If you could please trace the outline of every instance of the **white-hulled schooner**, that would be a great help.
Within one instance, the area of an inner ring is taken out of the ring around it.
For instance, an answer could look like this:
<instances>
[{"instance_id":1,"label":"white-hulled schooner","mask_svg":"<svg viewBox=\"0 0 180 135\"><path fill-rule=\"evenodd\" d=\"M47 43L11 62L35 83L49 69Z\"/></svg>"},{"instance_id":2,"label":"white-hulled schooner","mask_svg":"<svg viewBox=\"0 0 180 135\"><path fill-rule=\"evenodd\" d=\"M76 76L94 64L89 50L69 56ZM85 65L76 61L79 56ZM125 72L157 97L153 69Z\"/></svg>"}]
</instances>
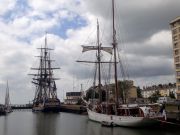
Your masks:
<instances>
[{"instance_id":1,"label":"white-hulled schooner","mask_svg":"<svg viewBox=\"0 0 180 135\"><path fill-rule=\"evenodd\" d=\"M165 120L166 116L162 113L156 112L150 107L143 105L141 106L137 104L126 104L120 103L119 98L118 80L117 69L117 62L118 62L116 54L118 53L117 48L116 32L115 27L115 21L114 15L115 17L114 6L115 2L116 1L112 0L112 16L113 14L112 21L113 25L112 29L113 33L112 32L113 38L112 47L102 47L100 42L99 41L99 23L97 26L97 46L82 46L83 48L83 52L93 50L97 50L97 61L93 63L96 63L98 67L98 81L99 101L94 104L94 100L93 102L86 102L87 104L87 110L89 119L98 122L102 123L102 125L111 126L117 126L138 127L143 127L150 126L148 127L158 126L162 123L161 122ZM114 100L109 102L107 98L105 102L102 101L102 93L101 74L101 63L108 63L106 62L102 62L101 59L101 52L102 50L110 53L113 52L114 61L112 62L114 66L114 80L115 84L114 95ZM80 62L88 62L86 61L77 61ZM94 62L89 62L92 63ZM94 91L96 90L95 88Z\"/></svg>"},{"instance_id":2,"label":"white-hulled schooner","mask_svg":"<svg viewBox=\"0 0 180 135\"><path fill-rule=\"evenodd\" d=\"M38 56L40 60L39 68L32 68L30 69L35 70L38 72L35 74L29 74L34 76L33 79L32 83L35 84L36 88L35 96L33 102L33 106L32 111L35 112L39 111L44 112L60 112L60 101L57 96L57 90L55 80L58 80L58 78L53 78L54 74L53 70L57 69L61 69L52 67L52 62L55 60L51 60L50 53L51 49L52 51L53 49L47 47L47 38L45 35L45 43L44 47L38 48L40 51L40 56Z\"/></svg>"}]
</instances>

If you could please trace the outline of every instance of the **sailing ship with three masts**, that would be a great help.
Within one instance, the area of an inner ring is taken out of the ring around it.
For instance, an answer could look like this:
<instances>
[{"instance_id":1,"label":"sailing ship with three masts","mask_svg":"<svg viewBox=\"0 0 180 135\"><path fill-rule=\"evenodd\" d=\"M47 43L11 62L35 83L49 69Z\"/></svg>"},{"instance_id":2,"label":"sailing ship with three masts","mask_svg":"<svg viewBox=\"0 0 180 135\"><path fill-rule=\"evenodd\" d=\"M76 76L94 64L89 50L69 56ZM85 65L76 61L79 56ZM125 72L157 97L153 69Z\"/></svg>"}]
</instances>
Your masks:
<instances>
[{"instance_id":1,"label":"sailing ship with three masts","mask_svg":"<svg viewBox=\"0 0 180 135\"><path fill-rule=\"evenodd\" d=\"M125 100L120 100L123 102L120 102L119 94L120 92L118 86L118 81L117 66L118 62L121 64L123 62L118 61L117 55L118 51L117 50L117 43L115 25L115 14L114 8L115 2L116 1L112 0L112 39L113 39L112 43L112 47L102 47L100 42L99 39L99 24L97 24L97 46L82 46L83 48L83 52L94 50L98 51L97 52L97 58L96 62L91 62L89 63L93 63L97 64L98 70L98 83L99 83L97 87L94 87L94 92L98 86L99 95L99 99L97 103L92 100L92 102L86 102L87 104L87 110L89 119L98 122L102 123L102 125L111 126L123 126L134 127L155 126L161 124L161 120L165 120L165 115L159 113L154 111L152 108L144 105L141 106L137 104L128 104L123 101ZM109 101L108 96L109 90L106 90L106 101L102 101L102 92L103 90L101 82L101 64L104 63L109 63L101 61L101 51L105 51L113 54L113 62L109 62L114 65L114 81L115 83L114 96L113 100ZM80 62L87 62L89 61L77 61Z\"/></svg>"},{"instance_id":2,"label":"sailing ship with three masts","mask_svg":"<svg viewBox=\"0 0 180 135\"><path fill-rule=\"evenodd\" d=\"M60 101L58 97L57 96L57 90L55 80L58 80L58 78L54 78L54 72L52 72L56 69L61 69L59 68L52 67L52 62L55 61L51 59L51 56L50 51L54 50L52 49L47 47L47 33L45 36L45 43L44 47L38 48L40 51L40 56L38 56L40 61L39 66L38 68L32 68L30 69L35 70L38 72L34 74L29 74L34 76L33 77L32 79L33 79L32 83L35 84L36 88L35 97L34 96L32 111L35 112L41 111L42 112L59 112L60 110Z\"/></svg>"}]
</instances>

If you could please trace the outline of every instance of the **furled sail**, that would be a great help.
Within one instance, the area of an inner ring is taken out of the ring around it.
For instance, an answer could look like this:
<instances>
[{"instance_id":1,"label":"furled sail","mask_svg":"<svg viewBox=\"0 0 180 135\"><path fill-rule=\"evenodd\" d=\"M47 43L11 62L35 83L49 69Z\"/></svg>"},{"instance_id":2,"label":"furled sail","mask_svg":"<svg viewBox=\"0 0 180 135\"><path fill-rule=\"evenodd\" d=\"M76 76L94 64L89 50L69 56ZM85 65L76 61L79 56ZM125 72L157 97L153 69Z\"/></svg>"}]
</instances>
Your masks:
<instances>
[{"instance_id":1,"label":"furled sail","mask_svg":"<svg viewBox=\"0 0 180 135\"><path fill-rule=\"evenodd\" d=\"M94 50L98 50L98 46L82 46L83 48L82 52L84 52ZM112 49L114 48L110 47L100 47L100 50L102 50L110 54L112 54Z\"/></svg>"}]
</instances>

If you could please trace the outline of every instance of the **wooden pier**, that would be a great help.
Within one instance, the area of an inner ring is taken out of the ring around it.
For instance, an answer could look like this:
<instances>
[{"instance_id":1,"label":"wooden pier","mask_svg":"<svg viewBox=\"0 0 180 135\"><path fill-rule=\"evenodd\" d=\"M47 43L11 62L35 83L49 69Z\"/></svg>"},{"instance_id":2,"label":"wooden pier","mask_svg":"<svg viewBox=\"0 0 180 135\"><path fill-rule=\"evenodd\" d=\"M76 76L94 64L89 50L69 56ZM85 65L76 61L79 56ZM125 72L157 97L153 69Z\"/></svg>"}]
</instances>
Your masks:
<instances>
[{"instance_id":1,"label":"wooden pier","mask_svg":"<svg viewBox=\"0 0 180 135\"><path fill-rule=\"evenodd\" d=\"M80 114L84 114L88 111L86 111L86 107L81 105L75 105L65 104L61 104L60 109L61 112L67 112ZM17 105L19 104L15 105L12 105L12 109L15 110L19 110L32 109L32 104L25 104Z\"/></svg>"},{"instance_id":2,"label":"wooden pier","mask_svg":"<svg viewBox=\"0 0 180 135\"><path fill-rule=\"evenodd\" d=\"M11 105L12 109L15 110L28 109L32 109L32 104L14 104L16 105Z\"/></svg>"}]
</instances>

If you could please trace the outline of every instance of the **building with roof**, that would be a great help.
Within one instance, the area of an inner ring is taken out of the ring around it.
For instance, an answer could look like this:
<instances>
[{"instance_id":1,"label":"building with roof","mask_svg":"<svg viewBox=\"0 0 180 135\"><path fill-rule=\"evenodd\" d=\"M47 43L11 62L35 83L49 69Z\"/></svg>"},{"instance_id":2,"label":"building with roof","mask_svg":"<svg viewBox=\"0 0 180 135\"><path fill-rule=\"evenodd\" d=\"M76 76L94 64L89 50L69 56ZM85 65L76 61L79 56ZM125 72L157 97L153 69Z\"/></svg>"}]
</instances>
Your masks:
<instances>
[{"instance_id":1,"label":"building with roof","mask_svg":"<svg viewBox=\"0 0 180 135\"><path fill-rule=\"evenodd\" d=\"M178 17L176 18L170 22L170 25L172 33L172 38L173 50L174 62L175 70L176 80L177 94L176 92L177 96L177 100L178 98L180 101L180 17Z\"/></svg>"},{"instance_id":2,"label":"building with roof","mask_svg":"<svg viewBox=\"0 0 180 135\"><path fill-rule=\"evenodd\" d=\"M66 92L66 99L64 101L65 104L77 104L78 102L81 98L82 93L80 92Z\"/></svg>"},{"instance_id":3,"label":"building with roof","mask_svg":"<svg viewBox=\"0 0 180 135\"><path fill-rule=\"evenodd\" d=\"M174 84L168 83L170 84L162 84L150 86L146 86L146 87L144 86L142 90L142 94L143 98L148 98L158 91L161 97L169 97L172 92L175 96L177 99L177 91L175 82Z\"/></svg>"}]
</instances>

